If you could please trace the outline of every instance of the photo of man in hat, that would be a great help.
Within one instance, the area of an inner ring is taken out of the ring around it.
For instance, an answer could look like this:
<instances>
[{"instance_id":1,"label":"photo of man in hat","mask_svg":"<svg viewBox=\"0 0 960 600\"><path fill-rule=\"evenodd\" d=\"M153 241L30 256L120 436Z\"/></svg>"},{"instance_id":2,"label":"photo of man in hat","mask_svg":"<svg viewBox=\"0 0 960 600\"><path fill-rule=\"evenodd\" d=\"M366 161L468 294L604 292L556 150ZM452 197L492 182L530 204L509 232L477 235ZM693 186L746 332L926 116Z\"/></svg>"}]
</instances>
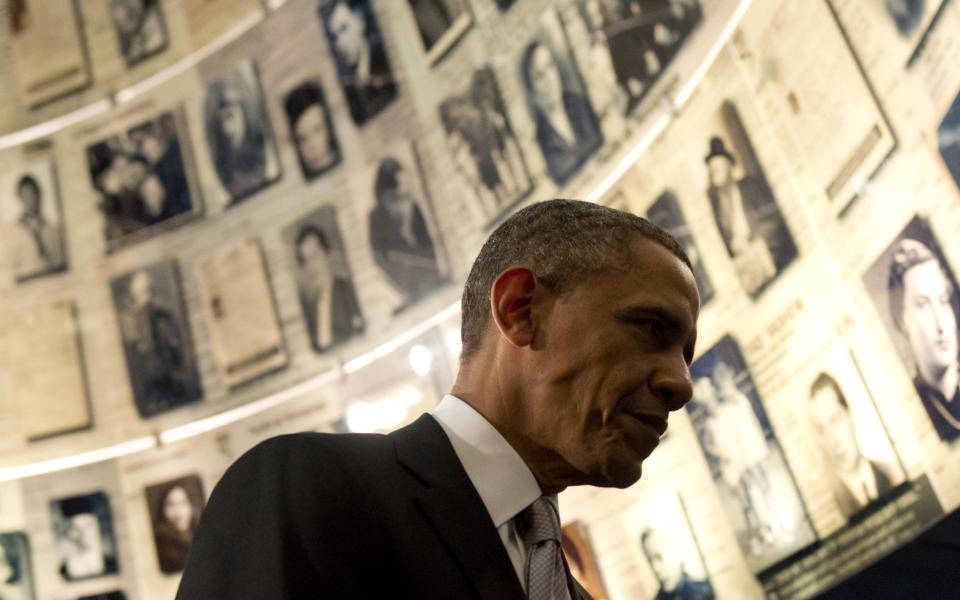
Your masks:
<instances>
[{"instance_id":1,"label":"photo of man in hat","mask_svg":"<svg viewBox=\"0 0 960 600\"><path fill-rule=\"evenodd\" d=\"M727 138L717 134L710 138L708 152L704 159L708 176L707 193L719 231L730 256L733 260L739 277L748 294L756 298L763 290L796 255L797 251L769 185L754 156L742 157L744 153L753 154L742 127L734 127L742 132L740 148L735 144L728 144ZM724 103L723 112L729 125L741 125L733 104Z\"/></svg>"}]
</instances>

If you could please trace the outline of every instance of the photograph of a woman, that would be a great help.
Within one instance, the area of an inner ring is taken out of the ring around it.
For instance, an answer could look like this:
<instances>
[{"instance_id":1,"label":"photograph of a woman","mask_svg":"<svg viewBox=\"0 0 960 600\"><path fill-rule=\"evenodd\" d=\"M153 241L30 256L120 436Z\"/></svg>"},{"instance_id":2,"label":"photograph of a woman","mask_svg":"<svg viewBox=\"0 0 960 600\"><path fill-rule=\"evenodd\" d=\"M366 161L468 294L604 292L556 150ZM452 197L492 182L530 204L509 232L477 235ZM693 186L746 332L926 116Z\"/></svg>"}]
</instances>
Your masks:
<instances>
[{"instance_id":1,"label":"photograph of a woman","mask_svg":"<svg viewBox=\"0 0 960 600\"><path fill-rule=\"evenodd\" d=\"M150 510L155 544L160 570L166 574L182 571L203 508L203 497L202 484L198 475L190 475L182 478L148 487L146 491L148 504Z\"/></svg>"}]
</instances>

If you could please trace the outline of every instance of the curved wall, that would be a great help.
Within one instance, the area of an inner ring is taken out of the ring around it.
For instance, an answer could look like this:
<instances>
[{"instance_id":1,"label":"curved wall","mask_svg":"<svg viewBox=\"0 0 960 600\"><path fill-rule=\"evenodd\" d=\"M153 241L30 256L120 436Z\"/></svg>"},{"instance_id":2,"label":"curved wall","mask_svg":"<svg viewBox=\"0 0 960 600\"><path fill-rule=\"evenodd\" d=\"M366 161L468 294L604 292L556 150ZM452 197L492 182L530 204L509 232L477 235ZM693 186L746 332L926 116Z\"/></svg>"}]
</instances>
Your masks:
<instances>
[{"instance_id":1,"label":"curved wall","mask_svg":"<svg viewBox=\"0 0 960 600\"><path fill-rule=\"evenodd\" d=\"M216 3L184 0L153 3L139 21L119 3L77 3L74 13L31 1L26 18L9 1L3 30L0 205L5 259L0 268L0 533L25 576L8 584L48 599L122 590L128 599L173 597L180 559L164 500L172 488L186 514L196 515L224 469L241 453L266 437L293 431L389 431L435 405L455 375L459 288L486 233L518 206L555 197L581 197L644 214L676 233L693 259L703 301L693 403L679 415L639 484L626 491L570 489L563 499L568 541L585 560L578 568L597 597L654 597L660 584L639 540L645 530L658 526L687 573L722 597L809 596L869 564L957 506L960 483L950 405L931 392L924 343L939 318L947 373L956 373L957 197L956 93L960 80L950 60L959 18L952 3L924 2L900 16L855 0L795 3L688 0L625 2L448 0L436 3L352 2L349 12L330 2ZM87 531L100 553L76 558L65 541L71 531ZM940 301L935 309L896 309L918 292ZM371 76L358 86L356 63ZM36 194L40 216L26 214Z\"/></svg>"}]
</instances>

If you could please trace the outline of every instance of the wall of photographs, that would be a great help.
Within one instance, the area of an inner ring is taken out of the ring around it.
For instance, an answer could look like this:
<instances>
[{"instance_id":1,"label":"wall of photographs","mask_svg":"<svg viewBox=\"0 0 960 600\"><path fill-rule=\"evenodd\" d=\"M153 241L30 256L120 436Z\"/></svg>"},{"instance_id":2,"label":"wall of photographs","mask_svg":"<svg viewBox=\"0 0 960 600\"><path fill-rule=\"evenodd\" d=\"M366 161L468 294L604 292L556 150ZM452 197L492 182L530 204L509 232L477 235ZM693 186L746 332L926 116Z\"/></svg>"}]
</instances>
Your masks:
<instances>
[{"instance_id":1,"label":"wall of photographs","mask_svg":"<svg viewBox=\"0 0 960 600\"><path fill-rule=\"evenodd\" d=\"M205 499L229 463L264 438L295 431L390 431L433 407L448 388L456 370L459 287L486 233L519 206L560 196L587 198L645 215L679 237L692 259L703 302L693 399L630 490L570 489L561 496L569 564L596 598L810 597L891 552L960 504L957 270L960 241L960 5L957 0L784 2L724 0L243 0L8 0L0 4L0 519L0 598L172 598Z\"/></svg>"}]
</instances>

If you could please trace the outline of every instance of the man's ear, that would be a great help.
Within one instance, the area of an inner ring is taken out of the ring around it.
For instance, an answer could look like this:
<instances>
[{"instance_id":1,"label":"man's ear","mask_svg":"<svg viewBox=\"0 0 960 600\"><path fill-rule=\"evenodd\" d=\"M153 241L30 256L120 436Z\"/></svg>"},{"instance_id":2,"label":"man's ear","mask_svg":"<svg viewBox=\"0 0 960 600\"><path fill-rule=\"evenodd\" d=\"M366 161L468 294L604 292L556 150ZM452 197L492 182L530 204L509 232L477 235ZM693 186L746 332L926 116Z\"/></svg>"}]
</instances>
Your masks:
<instances>
[{"instance_id":1,"label":"man's ear","mask_svg":"<svg viewBox=\"0 0 960 600\"><path fill-rule=\"evenodd\" d=\"M522 266L513 266L502 272L493 283L490 296L491 300L491 313L500 335L517 348L530 345L533 341L535 326L532 309L535 292L540 284L531 270Z\"/></svg>"}]
</instances>

